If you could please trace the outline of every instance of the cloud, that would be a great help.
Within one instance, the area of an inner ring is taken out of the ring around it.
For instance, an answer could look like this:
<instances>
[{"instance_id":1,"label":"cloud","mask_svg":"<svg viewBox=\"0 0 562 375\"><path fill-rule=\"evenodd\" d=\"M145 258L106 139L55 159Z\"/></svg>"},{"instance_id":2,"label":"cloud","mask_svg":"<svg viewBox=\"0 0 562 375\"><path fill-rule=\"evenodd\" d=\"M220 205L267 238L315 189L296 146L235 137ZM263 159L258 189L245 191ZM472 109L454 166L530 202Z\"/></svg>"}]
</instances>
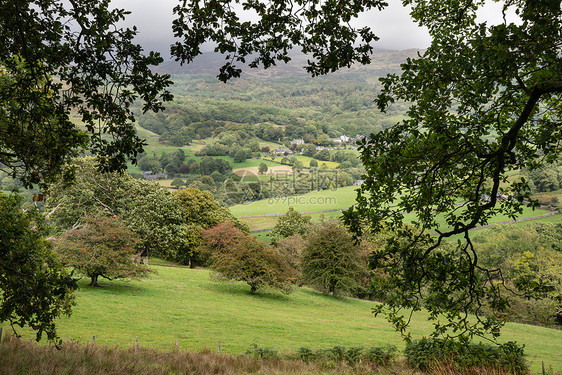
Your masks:
<instances>
[{"instance_id":1,"label":"cloud","mask_svg":"<svg viewBox=\"0 0 562 375\"><path fill-rule=\"evenodd\" d=\"M382 11L373 10L362 15L352 23L355 27L370 26L381 39L373 45L378 49L400 50L413 48L422 49L429 46L431 39L426 29L418 27L411 19L409 15L409 8L403 7L400 1L391 1L388 7ZM112 6L126 9L132 12L125 21L125 25L131 27L135 24L139 30L138 43L143 45L145 49L161 52L164 58L170 58L169 47L174 41L171 25L174 17L172 11L173 7L179 4L180 0L112 0ZM484 7L478 11L479 20L486 21L492 25L501 22L503 5L489 0ZM508 21L514 21L514 16L512 11L508 16Z\"/></svg>"}]
</instances>

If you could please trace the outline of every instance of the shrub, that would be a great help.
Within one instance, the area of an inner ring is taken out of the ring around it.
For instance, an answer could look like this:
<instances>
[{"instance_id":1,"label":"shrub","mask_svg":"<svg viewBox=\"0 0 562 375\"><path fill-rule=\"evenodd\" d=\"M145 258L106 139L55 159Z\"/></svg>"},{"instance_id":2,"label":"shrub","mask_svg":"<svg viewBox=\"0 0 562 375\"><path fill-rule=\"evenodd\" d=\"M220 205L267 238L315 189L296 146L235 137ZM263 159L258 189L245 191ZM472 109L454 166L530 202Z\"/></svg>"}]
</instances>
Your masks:
<instances>
[{"instance_id":1,"label":"shrub","mask_svg":"<svg viewBox=\"0 0 562 375\"><path fill-rule=\"evenodd\" d=\"M380 366L388 366L392 364L396 361L398 354L398 350L396 346L392 345L388 345L383 347L372 347L367 350L363 355L365 360L375 365Z\"/></svg>"},{"instance_id":2,"label":"shrub","mask_svg":"<svg viewBox=\"0 0 562 375\"><path fill-rule=\"evenodd\" d=\"M263 360L272 359L278 359L279 357L279 353L275 350L271 348L265 348L256 344L253 344L251 348L247 350L245 354L257 359L265 359Z\"/></svg>"},{"instance_id":3,"label":"shrub","mask_svg":"<svg viewBox=\"0 0 562 375\"><path fill-rule=\"evenodd\" d=\"M520 346L513 342L508 342L501 345L495 345L478 343L477 344L460 341L423 338L407 344L404 352L409 366L424 371L428 370L442 364L448 364L460 371L466 370L472 368L493 368L506 370L514 374L526 374L528 371L528 367L523 351L523 346Z\"/></svg>"},{"instance_id":4,"label":"shrub","mask_svg":"<svg viewBox=\"0 0 562 375\"><path fill-rule=\"evenodd\" d=\"M397 358L398 351L395 345L388 345L383 347L373 347L366 349L363 347L353 347L347 348L339 346L335 346L331 348L313 350L307 347L302 347L297 350L297 354L305 363L314 362L326 364L337 362L345 362L349 365L353 366L359 363L368 363L375 366L388 366L394 363Z\"/></svg>"}]
</instances>

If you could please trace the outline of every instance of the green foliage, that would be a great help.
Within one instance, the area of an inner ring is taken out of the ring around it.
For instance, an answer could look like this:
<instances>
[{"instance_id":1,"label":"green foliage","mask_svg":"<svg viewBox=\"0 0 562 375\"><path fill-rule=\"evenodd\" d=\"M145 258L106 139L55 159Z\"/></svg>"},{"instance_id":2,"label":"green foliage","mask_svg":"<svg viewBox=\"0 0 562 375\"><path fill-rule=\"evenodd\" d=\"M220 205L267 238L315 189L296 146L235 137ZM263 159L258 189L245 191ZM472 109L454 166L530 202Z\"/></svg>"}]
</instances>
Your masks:
<instances>
[{"instance_id":1,"label":"green foliage","mask_svg":"<svg viewBox=\"0 0 562 375\"><path fill-rule=\"evenodd\" d=\"M295 272L283 262L281 257L266 244L259 241L254 237L244 233L235 228L230 222L224 222L214 228L202 231L202 241L201 245L209 255L209 267L219 275L221 279L246 282L251 288L250 293L254 295L259 288L270 287L288 294L297 276Z\"/></svg>"},{"instance_id":2,"label":"green foliage","mask_svg":"<svg viewBox=\"0 0 562 375\"><path fill-rule=\"evenodd\" d=\"M127 174L105 173L98 171L92 158L81 158L75 160L73 166L75 179L71 185L63 181L49 185L49 193L46 204L46 209L51 212L50 221L59 232L72 227L83 217L99 215L120 217L131 230L139 237L140 241L137 247L142 256L158 256L170 259L174 259L185 247L186 235L184 227L184 217L179 202L167 190L156 183L134 179Z\"/></svg>"},{"instance_id":3,"label":"green foliage","mask_svg":"<svg viewBox=\"0 0 562 375\"><path fill-rule=\"evenodd\" d=\"M299 234L295 234L288 237L279 239L276 242L274 246L274 250L281 256L284 263L294 270L296 274L301 275L302 271L301 266L302 258L302 254L305 248L305 244L303 236Z\"/></svg>"},{"instance_id":4,"label":"green foliage","mask_svg":"<svg viewBox=\"0 0 562 375\"><path fill-rule=\"evenodd\" d=\"M293 48L300 47L304 53L312 55L313 59L309 60L306 69L313 75L325 74L350 65L355 62L366 63L370 62L371 42L378 39L368 27L357 29L350 26L349 21L360 13L373 8L381 9L388 4L382 1L374 0L339 3L325 3L315 0L304 1L297 9L282 1L269 4L250 2L245 5L245 9L253 11L259 16L257 21L242 22L228 1L217 5L206 4L202 6L197 1L188 1L174 8L177 18L173 23L174 35L182 40L171 47L171 52L176 59L188 63L201 53L200 46L209 40L217 45L216 50L226 54L227 62L220 68L219 79L225 82L232 77L239 77L242 71L231 62L245 63L247 58L252 58L248 65L255 68L261 65L265 68L275 65L277 61L287 62L291 60L289 53Z\"/></svg>"},{"instance_id":5,"label":"green foliage","mask_svg":"<svg viewBox=\"0 0 562 375\"><path fill-rule=\"evenodd\" d=\"M155 74L149 67L163 61L158 54L143 55L141 46L133 43L137 29L125 29L119 26L127 13L121 9L110 9L109 1L90 0L65 2L57 1L35 0L30 1L3 1L0 6L0 116L0 163L28 187L33 184L53 181L60 173L66 163L89 145L90 151L99 156L100 167L105 170L123 170L126 166L126 158L136 159L137 154L142 151L143 141L136 136L133 122L135 118L129 106L138 100L144 112L163 110L162 101L169 101L173 97L165 88L171 84L168 75ZM77 114L86 127L86 131L79 129L70 118Z\"/></svg>"},{"instance_id":6,"label":"green foliage","mask_svg":"<svg viewBox=\"0 0 562 375\"><path fill-rule=\"evenodd\" d=\"M307 231L308 227L311 222L311 217L308 215L303 215L296 211L293 207L289 207L288 211L284 214L278 217L277 221L274 228L270 233L271 241L275 245L280 239L289 237L297 234L300 235L304 235Z\"/></svg>"},{"instance_id":7,"label":"green foliage","mask_svg":"<svg viewBox=\"0 0 562 375\"><path fill-rule=\"evenodd\" d=\"M302 254L302 275L304 282L333 295L341 291L352 292L360 286L360 280L367 271L367 261L362 255L359 247L355 243L350 233L335 221L313 224L305 238L305 248Z\"/></svg>"},{"instance_id":8,"label":"green foliage","mask_svg":"<svg viewBox=\"0 0 562 375\"><path fill-rule=\"evenodd\" d=\"M5 195L0 191L0 322L8 322L11 326L30 327L37 332L36 337L39 341L44 332L50 340L57 338L55 326L55 320L62 315L70 315L71 309L74 299L72 292L77 288L76 280L67 273L51 249L50 243L44 238L47 232L43 217L34 209L22 210L21 205L21 198L15 194Z\"/></svg>"},{"instance_id":9,"label":"green foliage","mask_svg":"<svg viewBox=\"0 0 562 375\"><path fill-rule=\"evenodd\" d=\"M431 46L416 58L409 59L402 65L403 73L381 79L383 88L375 102L383 112L398 100L412 103L407 112L407 118L392 128L370 136L361 142L361 158L366 169L365 183L361 187L356 206L346 213L346 223L358 233L366 222L377 231L385 222L399 238L377 256L382 260L376 264L393 277L392 283L398 290L394 298L387 300L385 309L396 328L405 333L408 324L403 309L416 310L422 304L435 320L436 334L457 336L461 331L469 335L498 334L503 321L480 314L482 305L491 306L499 316L508 305L497 271L482 270L468 232L476 226L487 224L494 215L501 214L515 219L526 205L532 205L530 184L524 179L508 179L510 172L526 166L532 170L558 159L561 150L562 129L559 125L559 110L562 106L560 72L562 61L558 53L562 28L560 7L548 1L502 1L501 12L514 11L522 20L517 24L504 18L497 24L483 23L476 15L483 2L404 1L412 7L411 15L420 26L426 26L432 38ZM465 237L458 246L441 247L443 240L459 233ZM435 240L429 239L424 231L438 231ZM476 321L469 322L468 313L476 313ZM405 223L417 225L416 229L404 229ZM438 221L445 217L445 226Z\"/></svg>"},{"instance_id":10,"label":"green foliage","mask_svg":"<svg viewBox=\"0 0 562 375\"><path fill-rule=\"evenodd\" d=\"M276 359L280 358L279 353L275 350L271 348L259 346L257 344L253 344L251 348L245 352L245 354L257 359L267 360L270 359Z\"/></svg>"},{"instance_id":11,"label":"green foliage","mask_svg":"<svg viewBox=\"0 0 562 375\"><path fill-rule=\"evenodd\" d=\"M362 362L366 362L376 366L390 366L396 361L398 354L398 350L396 346L392 345L387 345L383 347L374 347L366 348L361 346L348 348L337 346L330 348L314 350L307 347L301 347L297 350L297 354L305 363L314 362L324 363L333 362L345 362L352 366Z\"/></svg>"},{"instance_id":12,"label":"green foliage","mask_svg":"<svg viewBox=\"0 0 562 375\"><path fill-rule=\"evenodd\" d=\"M551 223L532 223L520 228L509 226L492 227L474 236L475 248L483 266L490 268L497 268L501 269L504 282L517 292L510 296L510 303L503 315L508 319L521 322L546 325L562 324L562 250L560 246L562 239L562 225Z\"/></svg>"},{"instance_id":13,"label":"green foliage","mask_svg":"<svg viewBox=\"0 0 562 375\"><path fill-rule=\"evenodd\" d=\"M145 265L141 264L135 247L139 241L133 232L126 227L124 222L118 218L101 216L82 217L77 227L65 230L55 243L55 248L63 264L91 278L90 286L99 286L98 277L103 277L110 280L120 278L139 278L148 276L149 269Z\"/></svg>"},{"instance_id":14,"label":"green foliage","mask_svg":"<svg viewBox=\"0 0 562 375\"><path fill-rule=\"evenodd\" d=\"M471 369L481 368L502 370L506 370L513 374L528 374L528 365L523 350L524 346L520 346L513 342L508 342L502 345L484 344L481 343L477 344L460 341L422 338L408 343L404 351L409 366L424 371L430 370L434 367L441 365L453 365L455 370L462 372Z\"/></svg>"},{"instance_id":15,"label":"green foliage","mask_svg":"<svg viewBox=\"0 0 562 375\"><path fill-rule=\"evenodd\" d=\"M266 173L268 171L268 167L267 164L263 163L260 163L258 169L259 173L262 174Z\"/></svg>"},{"instance_id":16,"label":"green foliage","mask_svg":"<svg viewBox=\"0 0 562 375\"><path fill-rule=\"evenodd\" d=\"M205 265L209 255L202 255L197 249L200 243L200 233L201 229L209 229L223 222L231 222L239 229L247 233L249 230L245 224L234 218L228 209L221 206L213 197L211 193L207 191L203 191L193 188L187 188L172 193L179 203L183 214L183 220L186 224L186 232L187 244L176 258L180 263L189 264L193 267L197 265Z\"/></svg>"}]
</instances>

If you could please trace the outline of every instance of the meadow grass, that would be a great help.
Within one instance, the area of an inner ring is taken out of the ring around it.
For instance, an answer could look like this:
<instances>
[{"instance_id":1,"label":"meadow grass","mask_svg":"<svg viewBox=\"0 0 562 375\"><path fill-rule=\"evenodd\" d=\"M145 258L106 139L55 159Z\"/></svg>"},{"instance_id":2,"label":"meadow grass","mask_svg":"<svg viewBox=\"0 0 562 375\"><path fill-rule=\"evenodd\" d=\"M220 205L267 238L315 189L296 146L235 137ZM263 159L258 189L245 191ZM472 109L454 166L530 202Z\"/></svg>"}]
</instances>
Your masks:
<instances>
[{"instance_id":1,"label":"meadow grass","mask_svg":"<svg viewBox=\"0 0 562 375\"><path fill-rule=\"evenodd\" d=\"M232 214L237 217L253 215L276 214L281 214L287 212L289 207L293 207L297 211L301 212L318 211L336 209L343 209L349 207L355 203L356 193L357 186L351 186L349 187L339 188L335 190L326 190L316 191L297 196L281 197L274 197L239 205L232 206L229 208Z\"/></svg>"},{"instance_id":2,"label":"meadow grass","mask_svg":"<svg viewBox=\"0 0 562 375\"><path fill-rule=\"evenodd\" d=\"M142 281L122 281L102 282L102 288L87 287L87 280L81 280L73 315L58 320L59 334L66 340L75 340L82 343L91 342L95 333L97 344L115 345L126 348L132 347L137 336L140 346L166 350L175 348L175 339L182 350L217 349L220 341L222 353L235 354L243 353L255 344L281 351L294 351L300 347L321 348L337 346L376 346L392 344L403 350L404 344L400 337L382 317L375 318L370 312L376 302L340 297L332 297L307 288L298 288L290 296L271 291L261 291L256 295L249 295L250 287L243 283L222 283L211 280L207 270L176 267L171 264L159 262L152 266L158 273ZM562 331L527 325L510 323L504 327L501 340L523 343L533 370L537 372L542 361L556 369L562 369ZM422 312L415 315L411 326L414 339L429 334L432 329L426 314ZM34 335L29 331L24 331L24 338L31 339Z\"/></svg>"},{"instance_id":3,"label":"meadow grass","mask_svg":"<svg viewBox=\"0 0 562 375\"><path fill-rule=\"evenodd\" d=\"M341 210L345 209L355 204L356 193L357 187L353 186L332 190L315 191L298 196L282 197L275 197L252 202L246 204L236 205L229 208L232 214L237 217L261 215L282 214L288 211L288 207L292 207L299 212L306 212L330 210L336 209ZM272 228L275 224L277 220L277 216L264 216L260 217L249 217L240 219L249 225L251 230L256 230ZM330 211L319 213L309 213L313 221L319 221L323 219L341 216L341 211ZM551 212L544 209L532 209L528 207L524 207L523 212L518 218L528 218L545 214ZM489 220L489 224L498 223L513 220L505 215L498 215ZM535 219L542 222L558 222L562 220L562 215L556 215L548 217ZM445 220L443 214L437 218L438 225L441 229L446 228ZM415 213L405 214L404 222L412 222L415 218Z\"/></svg>"}]
</instances>

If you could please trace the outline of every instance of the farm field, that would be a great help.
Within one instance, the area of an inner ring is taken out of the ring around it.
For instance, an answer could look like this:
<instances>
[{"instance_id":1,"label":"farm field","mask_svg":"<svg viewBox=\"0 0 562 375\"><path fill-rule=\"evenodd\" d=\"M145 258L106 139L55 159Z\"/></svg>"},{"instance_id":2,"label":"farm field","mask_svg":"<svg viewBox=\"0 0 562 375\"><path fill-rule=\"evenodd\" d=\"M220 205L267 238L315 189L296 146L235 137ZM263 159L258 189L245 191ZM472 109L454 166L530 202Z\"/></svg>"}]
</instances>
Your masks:
<instances>
[{"instance_id":1,"label":"farm field","mask_svg":"<svg viewBox=\"0 0 562 375\"><path fill-rule=\"evenodd\" d=\"M321 211L326 210L347 208L354 204L356 196L356 186L340 188L334 190L328 190L316 191L297 196L281 197L275 197L252 202L247 204L237 205L230 207L232 214L237 217L253 215L280 214L284 213L291 207L300 212Z\"/></svg>"},{"instance_id":2,"label":"farm field","mask_svg":"<svg viewBox=\"0 0 562 375\"><path fill-rule=\"evenodd\" d=\"M318 221L322 218L337 217L341 215L341 210L348 208L355 203L356 193L357 187L351 186L352 187L339 188L333 191L329 190L317 191L298 196L270 198L249 203L230 207L231 213L249 225L251 230L257 230L271 228L276 224L277 216L255 216L257 215L278 215L287 212L288 208L292 207L299 212L307 212L333 210L336 209L340 211L318 212L309 214L314 221ZM533 209L525 207L522 214L517 218L522 219L537 216L549 213L550 211L543 209ZM502 215L498 215L490 220L490 224L511 221L509 217ZM556 215L538 219L545 222L555 222L562 221L562 215ZM408 214L403 221L407 222L414 219L414 214ZM442 217L438 222L442 229L446 223ZM255 217L243 217L245 216L253 216Z\"/></svg>"},{"instance_id":3,"label":"farm field","mask_svg":"<svg viewBox=\"0 0 562 375\"><path fill-rule=\"evenodd\" d=\"M86 280L81 280L73 315L58 321L59 333L64 340L90 341L95 333L97 343L131 347L138 335L139 346L173 350L176 338L180 348L199 350L206 348L217 349L220 340L222 352L235 354L242 353L255 344L281 351L293 351L302 346L321 348L333 346L371 346L393 344L403 350L404 344L400 337L383 318L374 318L370 311L375 302L346 298L331 297L307 288L301 288L289 295L266 291L250 296L248 286L242 283L221 283L210 280L208 271L167 265L152 266L158 272L146 280L126 282L121 281L103 282L101 288L88 288ZM539 372L541 361L555 369L562 370L562 331L527 325L508 323L503 330L502 340L523 343L534 373ZM423 312L414 316L413 335L417 339L431 330ZM35 335L28 331L24 333L24 339L30 339Z\"/></svg>"}]
</instances>

